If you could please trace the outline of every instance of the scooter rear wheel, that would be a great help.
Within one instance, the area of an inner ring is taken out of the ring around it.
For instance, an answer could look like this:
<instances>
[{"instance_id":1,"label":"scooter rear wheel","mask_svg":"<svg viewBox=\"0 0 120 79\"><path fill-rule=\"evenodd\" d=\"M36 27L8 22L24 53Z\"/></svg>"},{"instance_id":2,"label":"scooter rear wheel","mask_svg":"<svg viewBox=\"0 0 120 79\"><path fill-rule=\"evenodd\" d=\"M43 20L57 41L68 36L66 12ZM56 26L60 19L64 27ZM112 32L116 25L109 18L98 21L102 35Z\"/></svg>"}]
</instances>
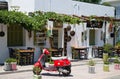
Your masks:
<instances>
[{"instance_id":1,"label":"scooter rear wheel","mask_svg":"<svg viewBox=\"0 0 120 79\"><path fill-rule=\"evenodd\" d=\"M67 76L70 75L71 71L71 67L65 67L64 69L68 71L67 73L62 72L63 76Z\"/></svg>"}]
</instances>

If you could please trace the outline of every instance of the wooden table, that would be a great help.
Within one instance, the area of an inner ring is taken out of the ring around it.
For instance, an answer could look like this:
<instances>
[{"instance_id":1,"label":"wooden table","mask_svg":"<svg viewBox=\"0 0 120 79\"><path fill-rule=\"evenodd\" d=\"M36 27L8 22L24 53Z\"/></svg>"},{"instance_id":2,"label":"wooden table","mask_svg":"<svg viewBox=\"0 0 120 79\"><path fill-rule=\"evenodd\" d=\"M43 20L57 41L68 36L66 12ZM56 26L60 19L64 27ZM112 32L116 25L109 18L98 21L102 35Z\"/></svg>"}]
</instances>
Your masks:
<instances>
[{"instance_id":1,"label":"wooden table","mask_svg":"<svg viewBox=\"0 0 120 79\"><path fill-rule=\"evenodd\" d=\"M24 59L26 62L26 64L33 64L34 62L34 50L28 49L19 49L18 52L20 55L21 60L20 58L21 61L23 57L24 58L26 59Z\"/></svg>"},{"instance_id":2,"label":"wooden table","mask_svg":"<svg viewBox=\"0 0 120 79\"><path fill-rule=\"evenodd\" d=\"M119 58L120 56L120 48L115 48L115 53Z\"/></svg>"},{"instance_id":3,"label":"wooden table","mask_svg":"<svg viewBox=\"0 0 120 79\"><path fill-rule=\"evenodd\" d=\"M86 60L88 57L88 47L72 47L73 49L73 51L77 51L79 59L83 59L82 57L83 55Z\"/></svg>"}]
</instances>

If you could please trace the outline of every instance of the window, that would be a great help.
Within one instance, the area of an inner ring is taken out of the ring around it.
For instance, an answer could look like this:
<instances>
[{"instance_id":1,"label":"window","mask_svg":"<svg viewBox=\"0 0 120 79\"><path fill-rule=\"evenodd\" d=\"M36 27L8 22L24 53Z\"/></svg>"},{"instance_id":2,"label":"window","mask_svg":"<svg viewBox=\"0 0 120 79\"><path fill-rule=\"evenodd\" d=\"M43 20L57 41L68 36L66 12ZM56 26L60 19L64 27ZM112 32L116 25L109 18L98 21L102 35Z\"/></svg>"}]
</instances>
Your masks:
<instances>
[{"instance_id":1,"label":"window","mask_svg":"<svg viewBox=\"0 0 120 79\"><path fill-rule=\"evenodd\" d=\"M8 46L23 46L23 28L21 26L15 25L10 25L12 26L8 26L8 33L6 34L8 34L7 38L7 42Z\"/></svg>"}]
</instances>

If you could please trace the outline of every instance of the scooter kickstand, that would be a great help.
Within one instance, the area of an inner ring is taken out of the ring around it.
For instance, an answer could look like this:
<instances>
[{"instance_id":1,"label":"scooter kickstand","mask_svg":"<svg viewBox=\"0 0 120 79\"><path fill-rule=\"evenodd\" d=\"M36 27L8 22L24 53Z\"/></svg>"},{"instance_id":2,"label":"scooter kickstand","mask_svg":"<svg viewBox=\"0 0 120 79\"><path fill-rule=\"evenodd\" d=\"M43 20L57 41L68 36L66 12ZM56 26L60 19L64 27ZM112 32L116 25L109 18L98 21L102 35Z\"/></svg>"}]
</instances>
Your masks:
<instances>
[{"instance_id":1,"label":"scooter kickstand","mask_svg":"<svg viewBox=\"0 0 120 79\"><path fill-rule=\"evenodd\" d=\"M60 73L59 71L59 75L60 77Z\"/></svg>"}]
</instances>

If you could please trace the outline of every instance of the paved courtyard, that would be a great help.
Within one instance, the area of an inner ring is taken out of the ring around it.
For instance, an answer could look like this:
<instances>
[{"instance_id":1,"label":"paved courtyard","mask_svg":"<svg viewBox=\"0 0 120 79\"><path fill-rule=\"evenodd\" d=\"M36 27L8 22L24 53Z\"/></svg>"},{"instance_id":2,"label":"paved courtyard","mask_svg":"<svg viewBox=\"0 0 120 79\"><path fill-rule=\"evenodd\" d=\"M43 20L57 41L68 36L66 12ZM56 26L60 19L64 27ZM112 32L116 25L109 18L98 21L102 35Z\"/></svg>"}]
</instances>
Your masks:
<instances>
[{"instance_id":1,"label":"paved courtyard","mask_svg":"<svg viewBox=\"0 0 120 79\"><path fill-rule=\"evenodd\" d=\"M114 64L111 64L110 67L110 72L104 72L103 69L103 65L101 60L96 60L97 65L96 63L96 65L95 74L92 74L88 73L88 69L87 60L79 60L81 61L76 61L72 62L72 66L71 71L72 71L70 76L65 77L61 75L59 77L58 72L53 72L43 71L41 72L42 78L43 79L54 79L52 78L57 79L120 79L120 70L115 70L114 68ZM30 65L28 66L17 66L20 68L16 71L8 72L2 70L3 68L3 66L0 67L0 79L33 79L32 67L34 66Z\"/></svg>"}]
</instances>

